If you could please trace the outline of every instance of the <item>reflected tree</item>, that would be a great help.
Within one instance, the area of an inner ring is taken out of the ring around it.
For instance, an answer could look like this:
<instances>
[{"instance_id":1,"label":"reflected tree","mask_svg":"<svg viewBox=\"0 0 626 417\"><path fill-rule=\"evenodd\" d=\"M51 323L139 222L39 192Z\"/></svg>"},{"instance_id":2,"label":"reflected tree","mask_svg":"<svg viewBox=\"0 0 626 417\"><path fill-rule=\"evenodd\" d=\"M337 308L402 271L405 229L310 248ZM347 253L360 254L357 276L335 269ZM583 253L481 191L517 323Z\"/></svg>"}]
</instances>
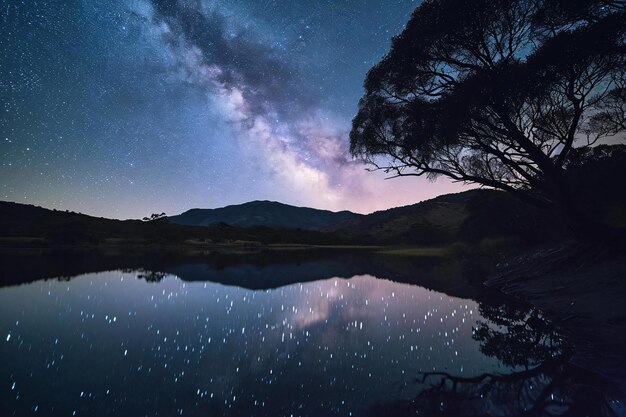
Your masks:
<instances>
[{"instance_id":1,"label":"reflected tree","mask_svg":"<svg viewBox=\"0 0 626 417\"><path fill-rule=\"evenodd\" d=\"M143 279L147 282L152 283L157 283L163 280L167 274L168 273L157 271L149 271L143 270L138 272L137 277L137 278L142 279Z\"/></svg>"},{"instance_id":2,"label":"reflected tree","mask_svg":"<svg viewBox=\"0 0 626 417\"><path fill-rule=\"evenodd\" d=\"M571 351L547 320L536 310L521 310L505 305L493 306L482 304L479 311L487 320L479 321L474 330L474 339L480 342L482 354L498 359L512 370L507 373L486 373L469 377L454 375L447 372L423 372L415 380L420 392L413 398L406 401L402 400L377 405L370 410L369 415L413 416L417 415L434 416L600 416L619 416L619 411L614 410L615 403L610 400L608 383L596 375L569 364Z\"/></svg>"},{"instance_id":3,"label":"reflected tree","mask_svg":"<svg viewBox=\"0 0 626 417\"><path fill-rule=\"evenodd\" d=\"M564 358L568 355L566 347L554 328L541 314L537 309L531 309L527 311L508 305L491 306L481 303L479 310L482 316L489 320L478 322L474 332L473 338L481 343L481 352L490 357L495 357L508 367L522 367L526 369L530 369L555 358Z\"/></svg>"}]
</instances>

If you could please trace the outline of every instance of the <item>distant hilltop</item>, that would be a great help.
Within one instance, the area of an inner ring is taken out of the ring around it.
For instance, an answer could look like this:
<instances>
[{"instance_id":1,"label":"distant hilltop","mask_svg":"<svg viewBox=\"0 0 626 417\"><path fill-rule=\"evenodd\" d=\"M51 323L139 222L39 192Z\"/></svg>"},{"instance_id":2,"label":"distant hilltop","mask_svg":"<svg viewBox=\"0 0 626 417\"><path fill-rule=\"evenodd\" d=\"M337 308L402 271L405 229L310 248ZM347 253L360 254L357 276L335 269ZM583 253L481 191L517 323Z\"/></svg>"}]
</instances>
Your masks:
<instances>
[{"instance_id":1,"label":"distant hilltop","mask_svg":"<svg viewBox=\"0 0 626 417\"><path fill-rule=\"evenodd\" d=\"M197 208L191 209L179 215L168 217L169 222L176 224L191 226L208 226L214 224L223 223L236 227L264 226L278 228L312 230L323 230L347 221L359 219L363 215L347 211L335 212L305 207L298 207L272 201L253 201L242 204L213 209L205 209Z\"/></svg>"}]
</instances>

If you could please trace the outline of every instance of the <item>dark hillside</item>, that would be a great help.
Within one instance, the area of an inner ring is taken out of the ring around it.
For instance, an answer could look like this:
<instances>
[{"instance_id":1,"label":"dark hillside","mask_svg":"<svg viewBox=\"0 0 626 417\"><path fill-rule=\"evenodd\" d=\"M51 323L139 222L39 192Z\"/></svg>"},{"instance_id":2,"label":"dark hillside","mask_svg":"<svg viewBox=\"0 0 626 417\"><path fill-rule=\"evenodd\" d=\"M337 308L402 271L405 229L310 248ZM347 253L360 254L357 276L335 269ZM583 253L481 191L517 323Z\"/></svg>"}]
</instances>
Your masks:
<instances>
[{"instance_id":1,"label":"dark hillside","mask_svg":"<svg viewBox=\"0 0 626 417\"><path fill-rule=\"evenodd\" d=\"M237 241L265 243L294 243L327 244L338 243L334 237L321 232L297 230L286 230L260 226L246 228L230 226L222 223L204 227L187 226L169 223L165 218L146 222L138 220L116 220L94 217L77 213L52 210L34 206L0 201L0 237L17 239L28 238L41 238L45 244L57 244L61 245L114 243L137 244L174 244L192 240L208 243L231 243Z\"/></svg>"},{"instance_id":2,"label":"dark hillside","mask_svg":"<svg viewBox=\"0 0 626 417\"><path fill-rule=\"evenodd\" d=\"M362 217L339 224L330 230L350 238L358 237L366 242L376 242L402 244L441 244L455 239L457 231L467 216L466 207L469 201L475 198L479 198L487 191L479 190L471 190L463 193L445 195L415 204L376 212Z\"/></svg>"}]
</instances>

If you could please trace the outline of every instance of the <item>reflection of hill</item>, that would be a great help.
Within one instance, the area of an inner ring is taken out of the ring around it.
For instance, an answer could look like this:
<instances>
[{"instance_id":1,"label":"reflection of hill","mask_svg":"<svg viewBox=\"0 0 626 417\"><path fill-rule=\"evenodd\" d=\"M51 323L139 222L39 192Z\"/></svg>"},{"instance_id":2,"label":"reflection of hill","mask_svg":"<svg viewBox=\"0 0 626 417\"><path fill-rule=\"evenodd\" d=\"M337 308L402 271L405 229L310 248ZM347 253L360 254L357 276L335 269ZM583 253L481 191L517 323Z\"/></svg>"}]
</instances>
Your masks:
<instances>
[{"instance_id":1,"label":"reflection of hill","mask_svg":"<svg viewBox=\"0 0 626 417\"><path fill-rule=\"evenodd\" d=\"M87 273L111 270L140 270L165 272L174 274L184 281L208 281L254 289L268 289L296 283L326 279L334 277L348 278L358 275L369 275L400 282L417 284L435 290L461 297L476 297L476 290L463 277L461 265L448 259L424 258L408 258L378 255L366 250L309 250L265 250L241 253L199 252L181 252L169 251L131 253L117 250L101 251L9 251L0 252L1 277L3 286L20 284L48 278L71 277Z\"/></svg>"}]
</instances>

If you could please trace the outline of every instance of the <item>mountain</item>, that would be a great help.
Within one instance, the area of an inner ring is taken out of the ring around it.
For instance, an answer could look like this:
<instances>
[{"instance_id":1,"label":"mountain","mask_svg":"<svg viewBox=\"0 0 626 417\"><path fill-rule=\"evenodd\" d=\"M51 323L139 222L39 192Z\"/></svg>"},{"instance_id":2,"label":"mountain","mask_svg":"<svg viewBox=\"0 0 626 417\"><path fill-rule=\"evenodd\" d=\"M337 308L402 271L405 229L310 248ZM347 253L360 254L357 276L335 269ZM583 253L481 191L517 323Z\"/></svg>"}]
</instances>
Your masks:
<instances>
[{"instance_id":1,"label":"mountain","mask_svg":"<svg viewBox=\"0 0 626 417\"><path fill-rule=\"evenodd\" d=\"M292 206L275 202L257 201L216 209L194 209L177 216L150 221L105 219L67 211L60 211L16 203L0 201L0 245L74 245L89 244L142 245L161 244L170 245L206 243L230 244L234 243L255 244L375 245L443 245L461 241L477 242L486 238L514 238L529 242L548 240L566 233L552 214L524 205L505 192L490 190L471 190L462 193L445 195L415 204L362 215L347 211L335 212Z\"/></svg>"},{"instance_id":2,"label":"mountain","mask_svg":"<svg viewBox=\"0 0 626 417\"><path fill-rule=\"evenodd\" d=\"M168 217L169 223L191 226L205 226L219 223L223 223L236 227L264 226L277 228L311 230L318 230L327 229L340 223L358 219L364 216L348 211L335 212L303 207L298 207L271 201L254 201L215 209L191 209L179 215Z\"/></svg>"}]
</instances>

